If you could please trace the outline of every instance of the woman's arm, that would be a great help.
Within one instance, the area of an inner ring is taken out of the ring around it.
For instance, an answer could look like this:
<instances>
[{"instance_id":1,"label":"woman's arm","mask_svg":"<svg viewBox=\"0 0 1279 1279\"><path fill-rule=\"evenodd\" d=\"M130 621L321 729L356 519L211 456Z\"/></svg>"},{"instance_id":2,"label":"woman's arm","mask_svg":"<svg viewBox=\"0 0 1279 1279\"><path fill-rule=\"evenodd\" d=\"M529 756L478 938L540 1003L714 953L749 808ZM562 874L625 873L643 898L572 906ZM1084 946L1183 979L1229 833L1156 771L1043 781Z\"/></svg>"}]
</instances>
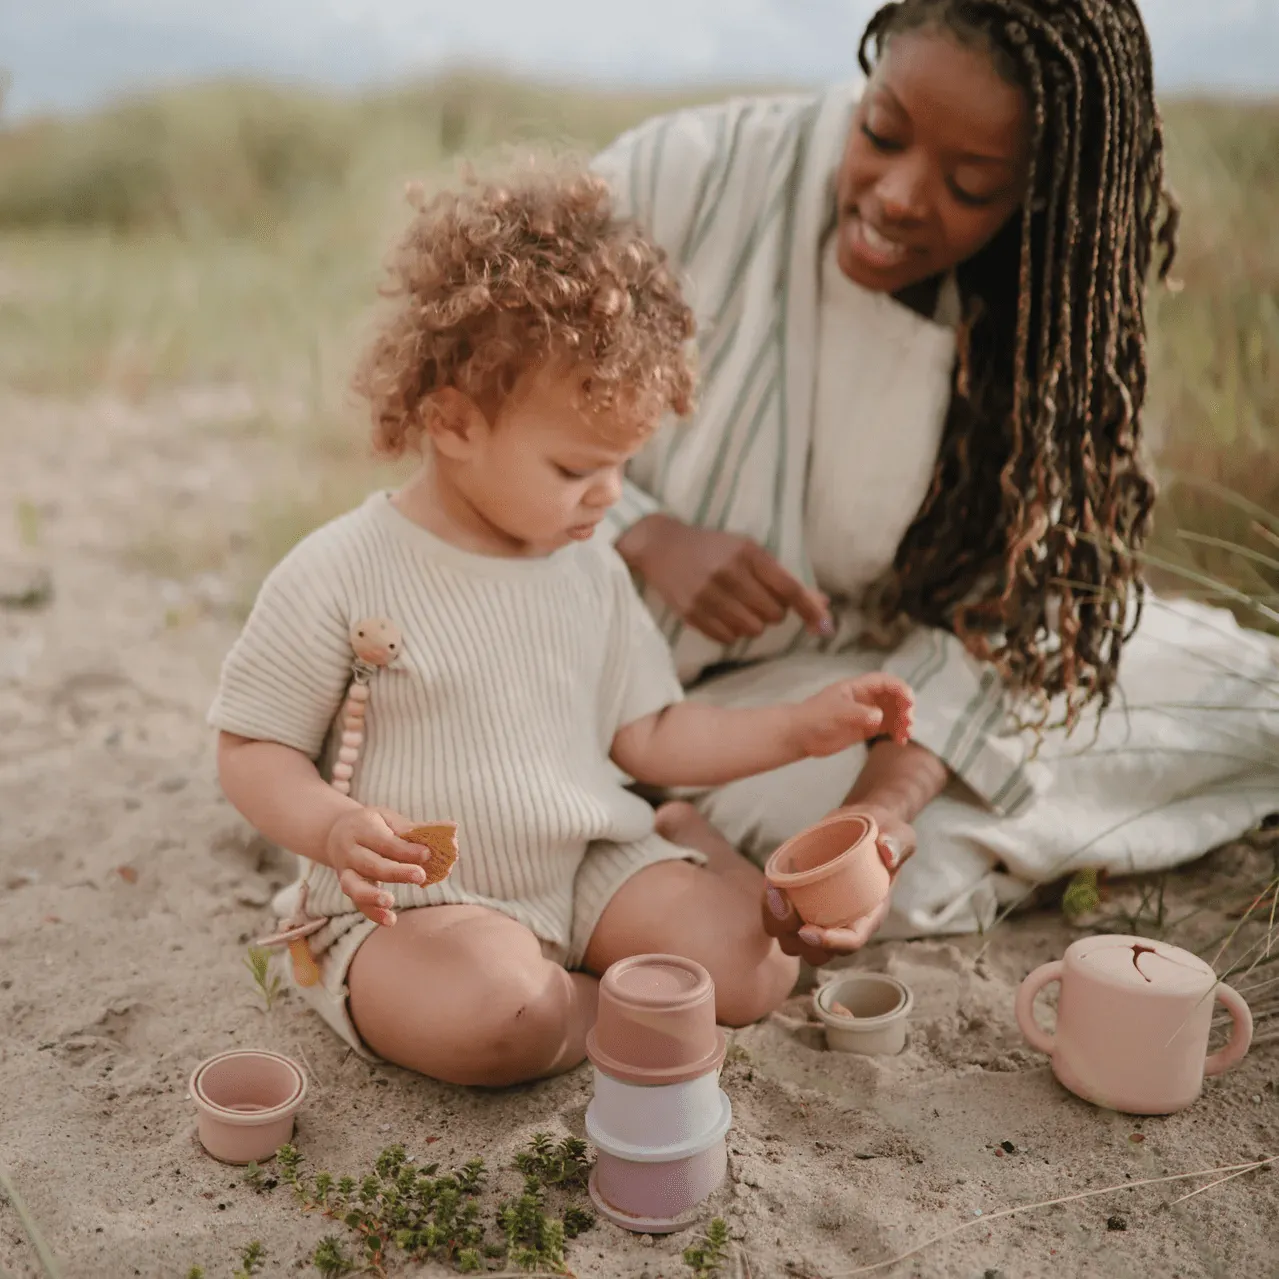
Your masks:
<instances>
[{"instance_id":1,"label":"woman's arm","mask_svg":"<svg viewBox=\"0 0 1279 1279\"><path fill-rule=\"evenodd\" d=\"M842 807L890 815L900 822L911 824L922 810L938 796L947 783L949 772L945 765L928 749L914 742L899 744L890 740L880 740L871 744L865 764L845 798Z\"/></svg>"}]
</instances>

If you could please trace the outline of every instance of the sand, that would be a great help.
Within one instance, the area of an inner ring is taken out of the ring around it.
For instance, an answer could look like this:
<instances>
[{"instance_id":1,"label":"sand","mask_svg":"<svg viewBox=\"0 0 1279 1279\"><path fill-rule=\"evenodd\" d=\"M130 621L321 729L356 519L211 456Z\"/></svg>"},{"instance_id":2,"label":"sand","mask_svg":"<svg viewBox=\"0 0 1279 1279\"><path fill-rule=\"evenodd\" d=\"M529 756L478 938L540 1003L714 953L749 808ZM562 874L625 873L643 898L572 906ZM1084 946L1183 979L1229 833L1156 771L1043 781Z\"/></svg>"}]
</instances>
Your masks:
<instances>
[{"instance_id":1,"label":"sand","mask_svg":"<svg viewBox=\"0 0 1279 1279\"><path fill-rule=\"evenodd\" d=\"M296 1138L314 1168L359 1172L391 1141L446 1165L482 1154L504 1193L519 1186L509 1159L535 1131L583 1135L589 1072L500 1093L465 1092L357 1059L292 995L265 1014L243 962L246 943L270 923L269 894L292 876L289 860L261 844L217 792L204 716L222 653L234 633L234 579L267 485L289 483L283 444L250 428L255 406L243 395L211 391L134 404L7 399L0 406L0 510L30 502L39 516L35 549L0 539L0 597L40 596L45 572L54 592L44 605L0 608L0 1162L16 1182L69 1277L183 1276L198 1263L211 1279L231 1276L246 1242L263 1242L267 1275L309 1273L314 1243L334 1226L300 1211L284 1187L260 1194L200 1151L185 1082L199 1059L232 1046L269 1046L304 1061L313 1083ZM1263 1044L1182 1115L1142 1121L1097 1110L1065 1094L1015 1030L1011 1008L1017 982L1076 935L1049 909L1003 926L978 962L979 938L877 945L855 961L906 979L917 996L909 1047L896 1059L862 1059L825 1052L802 992L773 1020L734 1034L723 1083L734 1104L730 1179L710 1206L729 1223L733 1244L725 1275L830 1277L891 1256L955 1225L977 1224L881 1274L901 1276L1258 1276L1279 1274L1279 1170L1252 1174L1170 1207L1197 1182L1122 1191L987 1224L981 1219L1009 1205L1279 1153L1279 1043ZM601 1223L569 1247L569 1264L578 1275L658 1279L690 1274L680 1255L693 1237L641 1238ZM1270 863L1266 851L1242 846L1220 852L1173 879L1174 898L1226 905ZM137 545L197 539L206 530L232 553L210 571L167 582L138 560ZM0 1202L0 1272L41 1274L14 1210Z\"/></svg>"}]
</instances>

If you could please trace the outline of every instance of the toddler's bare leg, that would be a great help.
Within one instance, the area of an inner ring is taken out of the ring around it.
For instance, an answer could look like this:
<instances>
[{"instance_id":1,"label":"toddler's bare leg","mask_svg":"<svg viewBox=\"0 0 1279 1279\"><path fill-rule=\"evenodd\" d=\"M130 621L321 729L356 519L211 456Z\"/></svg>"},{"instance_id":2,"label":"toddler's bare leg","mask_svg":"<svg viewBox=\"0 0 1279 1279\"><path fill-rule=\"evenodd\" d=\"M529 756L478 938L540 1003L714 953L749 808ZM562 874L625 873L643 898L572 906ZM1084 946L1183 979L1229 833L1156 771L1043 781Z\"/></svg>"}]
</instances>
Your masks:
<instances>
[{"instance_id":1,"label":"toddler's bare leg","mask_svg":"<svg viewBox=\"0 0 1279 1279\"><path fill-rule=\"evenodd\" d=\"M669 804L658 812L658 829L668 840L707 854L706 869L684 862L663 862L647 867L627 881L609 903L595 929L585 955L584 968L600 974L615 960L640 953L670 953L696 960L708 969L716 984L717 1019L724 1025L741 1026L759 1020L778 1007L794 988L800 961L785 955L762 929L760 903L765 884L762 873L727 843L689 804Z\"/></svg>"},{"instance_id":2,"label":"toddler's bare leg","mask_svg":"<svg viewBox=\"0 0 1279 1279\"><path fill-rule=\"evenodd\" d=\"M504 915L476 906L440 906L403 911L392 928L379 928L358 948L348 976L351 1016L364 1042L381 1057L442 1081L467 1085L504 1086L560 1073L576 1066L585 1056L585 1034L595 1020L598 980L586 973L569 973L543 956L539 940L525 927Z\"/></svg>"}]
</instances>

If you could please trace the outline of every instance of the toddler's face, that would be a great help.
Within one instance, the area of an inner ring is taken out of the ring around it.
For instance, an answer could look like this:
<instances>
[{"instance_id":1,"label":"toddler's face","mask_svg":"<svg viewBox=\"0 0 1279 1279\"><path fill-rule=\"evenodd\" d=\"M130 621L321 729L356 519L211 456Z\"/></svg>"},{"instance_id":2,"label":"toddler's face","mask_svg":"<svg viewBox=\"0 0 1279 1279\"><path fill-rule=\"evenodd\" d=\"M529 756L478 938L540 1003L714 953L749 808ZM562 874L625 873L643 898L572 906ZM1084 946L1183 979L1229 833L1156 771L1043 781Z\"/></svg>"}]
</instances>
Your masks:
<instances>
[{"instance_id":1,"label":"toddler's face","mask_svg":"<svg viewBox=\"0 0 1279 1279\"><path fill-rule=\"evenodd\" d=\"M492 424L478 424L469 460L458 475L474 508L520 549L544 554L574 541L588 541L606 512L620 497L624 467L652 433L652 423L623 430L585 403L581 377L561 371L546 371L527 377L503 403Z\"/></svg>"}]
</instances>

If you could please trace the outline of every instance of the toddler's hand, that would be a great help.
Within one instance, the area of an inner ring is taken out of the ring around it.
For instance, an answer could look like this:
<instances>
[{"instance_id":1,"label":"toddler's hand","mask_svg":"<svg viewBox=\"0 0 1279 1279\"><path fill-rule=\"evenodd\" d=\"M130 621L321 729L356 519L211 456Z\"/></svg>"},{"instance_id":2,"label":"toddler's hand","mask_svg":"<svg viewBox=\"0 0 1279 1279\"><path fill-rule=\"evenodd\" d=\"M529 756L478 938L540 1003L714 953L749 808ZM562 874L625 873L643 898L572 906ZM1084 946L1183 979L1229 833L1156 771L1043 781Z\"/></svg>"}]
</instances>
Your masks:
<instances>
[{"instance_id":1,"label":"toddler's hand","mask_svg":"<svg viewBox=\"0 0 1279 1279\"><path fill-rule=\"evenodd\" d=\"M388 926L395 924L394 899L381 885L389 883L424 884L427 876L423 864L431 850L398 837L413 828L413 823L389 809L364 807L345 813L335 821L326 838L327 861L337 874L341 888L363 914L374 923Z\"/></svg>"},{"instance_id":2,"label":"toddler's hand","mask_svg":"<svg viewBox=\"0 0 1279 1279\"><path fill-rule=\"evenodd\" d=\"M908 742L913 723L914 697L908 685L895 677L880 673L836 682L796 706L798 747L805 756L822 757L835 754L853 744L884 732L900 745Z\"/></svg>"}]
</instances>

